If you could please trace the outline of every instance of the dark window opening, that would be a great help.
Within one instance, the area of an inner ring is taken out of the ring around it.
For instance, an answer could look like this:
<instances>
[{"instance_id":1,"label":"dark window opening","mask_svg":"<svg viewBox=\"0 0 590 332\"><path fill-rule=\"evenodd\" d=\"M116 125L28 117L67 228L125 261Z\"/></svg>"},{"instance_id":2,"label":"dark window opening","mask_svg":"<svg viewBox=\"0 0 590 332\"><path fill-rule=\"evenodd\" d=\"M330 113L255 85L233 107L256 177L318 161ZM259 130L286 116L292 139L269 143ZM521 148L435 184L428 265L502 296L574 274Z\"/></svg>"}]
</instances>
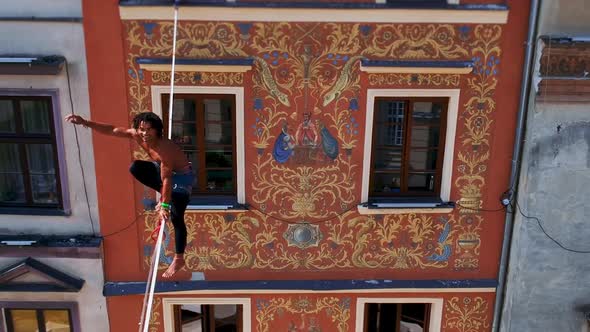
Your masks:
<instances>
[{"instance_id":1,"label":"dark window opening","mask_svg":"<svg viewBox=\"0 0 590 332\"><path fill-rule=\"evenodd\" d=\"M194 331L211 332L242 332L242 306L233 304L203 305L199 304L174 305L174 324L175 328L174 332L190 332Z\"/></svg>"},{"instance_id":2,"label":"dark window opening","mask_svg":"<svg viewBox=\"0 0 590 332\"><path fill-rule=\"evenodd\" d=\"M430 315L430 304L418 303L367 303L365 306L364 332L402 332L406 331L417 332L428 332L428 328Z\"/></svg>"},{"instance_id":3,"label":"dark window opening","mask_svg":"<svg viewBox=\"0 0 590 332\"><path fill-rule=\"evenodd\" d=\"M59 175L59 165L55 130L51 97L22 97L0 96L0 207L45 208L62 208L63 205Z\"/></svg>"},{"instance_id":4,"label":"dark window opening","mask_svg":"<svg viewBox=\"0 0 590 332\"><path fill-rule=\"evenodd\" d=\"M191 163L195 174L195 180L193 184L193 196L214 195L236 195L236 185L235 114L235 95L218 95L188 94L174 96L172 127L172 140L180 146ZM164 135L168 137L168 111L169 95L163 95L162 100L165 131Z\"/></svg>"},{"instance_id":5,"label":"dark window opening","mask_svg":"<svg viewBox=\"0 0 590 332\"><path fill-rule=\"evenodd\" d=\"M444 142L446 126L447 98L377 98L375 104L370 187L370 197L398 197L417 196L436 197L440 195L440 189L444 149Z\"/></svg>"}]
</instances>

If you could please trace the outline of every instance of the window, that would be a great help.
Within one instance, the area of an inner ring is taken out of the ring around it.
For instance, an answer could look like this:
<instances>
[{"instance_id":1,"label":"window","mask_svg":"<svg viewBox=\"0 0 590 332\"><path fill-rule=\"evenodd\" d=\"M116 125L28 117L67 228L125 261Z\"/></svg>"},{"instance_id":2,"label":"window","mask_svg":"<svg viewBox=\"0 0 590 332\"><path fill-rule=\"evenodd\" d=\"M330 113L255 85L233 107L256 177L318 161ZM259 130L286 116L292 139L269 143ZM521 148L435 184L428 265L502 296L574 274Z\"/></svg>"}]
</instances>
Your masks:
<instances>
[{"instance_id":1,"label":"window","mask_svg":"<svg viewBox=\"0 0 590 332\"><path fill-rule=\"evenodd\" d=\"M172 140L182 148L192 165L195 172L195 180L193 184L193 196L214 195L236 195L235 152L235 99L233 95L186 94L186 95L174 95L172 126ZM164 123L166 132L168 127L168 108L164 107L163 111ZM163 95L162 105L168 105L169 95Z\"/></svg>"},{"instance_id":2,"label":"window","mask_svg":"<svg viewBox=\"0 0 590 332\"><path fill-rule=\"evenodd\" d=\"M54 122L52 99L50 96L37 97L27 96L0 96L0 208L26 208L63 209L63 201L60 178L56 129Z\"/></svg>"},{"instance_id":3,"label":"window","mask_svg":"<svg viewBox=\"0 0 590 332\"><path fill-rule=\"evenodd\" d=\"M422 303L365 303L364 325L363 332L429 332L430 304Z\"/></svg>"},{"instance_id":4,"label":"window","mask_svg":"<svg viewBox=\"0 0 590 332\"><path fill-rule=\"evenodd\" d=\"M234 304L183 304L173 306L174 318L174 332L189 332L193 331L214 332L242 332L242 306Z\"/></svg>"},{"instance_id":5,"label":"window","mask_svg":"<svg viewBox=\"0 0 590 332\"><path fill-rule=\"evenodd\" d=\"M407 98L384 97L375 99L372 147L372 153L369 197L419 196L440 197L440 192L444 150L446 117L448 102L448 98Z\"/></svg>"},{"instance_id":6,"label":"window","mask_svg":"<svg viewBox=\"0 0 590 332\"><path fill-rule=\"evenodd\" d=\"M3 320L2 325L6 326L6 332L27 332L31 331L46 332L80 332L80 326L78 318L77 306L75 303L31 302L2 302L0 306L2 309Z\"/></svg>"}]
</instances>

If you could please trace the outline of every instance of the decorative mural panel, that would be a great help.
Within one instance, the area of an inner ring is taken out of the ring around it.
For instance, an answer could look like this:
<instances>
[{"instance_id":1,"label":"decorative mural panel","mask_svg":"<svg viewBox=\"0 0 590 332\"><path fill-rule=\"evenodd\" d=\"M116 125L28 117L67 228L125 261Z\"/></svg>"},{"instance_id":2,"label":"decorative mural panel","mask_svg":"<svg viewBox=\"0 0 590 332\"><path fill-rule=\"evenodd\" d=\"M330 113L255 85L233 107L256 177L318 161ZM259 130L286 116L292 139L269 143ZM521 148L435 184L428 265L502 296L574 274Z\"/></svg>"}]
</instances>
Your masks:
<instances>
[{"instance_id":1,"label":"decorative mural panel","mask_svg":"<svg viewBox=\"0 0 590 332\"><path fill-rule=\"evenodd\" d=\"M403 86L409 86L413 87L417 86L424 87L422 86L445 87L458 87L461 81L461 75L457 74L447 74L449 75L440 74L376 74L372 73L368 75L368 82L370 87L394 86L398 85Z\"/></svg>"},{"instance_id":2,"label":"decorative mural panel","mask_svg":"<svg viewBox=\"0 0 590 332\"><path fill-rule=\"evenodd\" d=\"M491 302L482 297L464 296L456 296L449 299L445 302L445 306L443 331L474 332L490 330L491 307L493 307L493 302Z\"/></svg>"},{"instance_id":3,"label":"decorative mural panel","mask_svg":"<svg viewBox=\"0 0 590 332\"><path fill-rule=\"evenodd\" d=\"M309 246L292 246L287 235L292 231L292 224L279 221L260 212L239 213L234 220L220 214L201 214L189 213L186 217L189 246L184 254L188 270L205 271L224 269L283 270L304 270L322 271L341 268L407 270L411 269L444 268L449 266L449 260L454 248L462 254L461 258L478 258L479 243L467 242L478 238L477 227L471 227L470 221L464 226L454 229L451 225L459 223L444 216L420 215L411 214L407 215L367 216L349 212L335 219L314 225L316 242L311 251ZM173 248L168 248L171 229L163 242L166 249L161 258L161 270L172 261ZM157 216L154 212L146 214L146 238L154 231ZM146 254L145 263L149 260L150 249Z\"/></svg>"},{"instance_id":4,"label":"decorative mural panel","mask_svg":"<svg viewBox=\"0 0 590 332\"><path fill-rule=\"evenodd\" d=\"M257 328L254 330L260 332L281 331L311 331L315 332L326 331L332 331L343 332L350 331L350 313L351 301L350 297L322 296L320 297L302 295L298 296L273 297L268 299L262 298L255 299L256 309L256 322Z\"/></svg>"},{"instance_id":5,"label":"decorative mural panel","mask_svg":"<svg viewBox=\"0 0 590 332\"><path fill-rule=\"evenodd\" d=\"M490 157L490 137L495 119L497 78L501 54L499 46L502 28L498 25L298 23L260 23L192 22L181 21L178 29L177 58L221 59L253 58L253 73L213 73L181 72L176 75L176 85L245 86L246 196L250 211L238 214L210 213L204 214L188 213L189 243L186 254L188 271L205 271L229 269L266 270L296 269L305 271L422 270L478 271L485 215L479 215ZM459 204L454 213L439 215L410 214L375 217L359 215L355 209L360 202L362 162L364 137L366 92L367 87L392 88L462 88L453 169L452 199ZM127 49L129 116L151 109L150 85L169 84L170 74L163 72L144 73L134 61L139 57L171 57L172 22L124 21ZM362 58L396 60L472 60L475 64L472 74L368 74L360 71L359 64ZM314 225L313 245L294 245L295 234L290 224L301 224L300 232L311 231L307 225ZM153 227L152 214L147 213L145 223L146 240ZM146 158L145 154L136 151L133 158Z\"/></svg>"},{"instance_id":6,"label":"decorative mural panel","mask_svg":"<svg viewBox=\"0 0 590 332\"><path fill-rule=\"evenodd\" d=\"M355 330L356 322L363 317L356 317L352 313L357 311L357 297L395 298L399 300L405 298L430 298L434 297L443 299L441 331L446 332L482 332L490 330L493 305L493 294L487 293L441 294L419 293L415 294L399 293L328 293L319 294L304 293L300 294L277 294L269 295L247 294L242 296L250 297L252 305L252 321L251 330L259 332L284 331L295 332L347 332ZM162 296L156 296L154 300L154 309L150 323L150 332L158 332L163 331L163 325ZM182 295L193 302L199 295ZM181 297L175 296L176 300L181 301ZM432 320L437 315L430 315Z\"/></svg>"}]
</instances>

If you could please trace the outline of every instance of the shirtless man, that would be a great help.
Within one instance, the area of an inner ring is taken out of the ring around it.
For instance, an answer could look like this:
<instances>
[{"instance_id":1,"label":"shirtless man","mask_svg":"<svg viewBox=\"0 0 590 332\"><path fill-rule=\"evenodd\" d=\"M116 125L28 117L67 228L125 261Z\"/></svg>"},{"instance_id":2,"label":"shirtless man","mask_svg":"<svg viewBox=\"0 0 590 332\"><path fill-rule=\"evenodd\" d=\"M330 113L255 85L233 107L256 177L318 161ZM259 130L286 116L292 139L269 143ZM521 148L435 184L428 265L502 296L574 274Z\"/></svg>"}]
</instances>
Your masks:
<instances>
[{"instance_id":1,"label":"shirtless man","mask_svg":"<svg viewBox=\"0 0 590 332\"><path fill-rule=\"evenodd\" d=\"M133 120L132 128L116 127L112 125L87 120L77 115L69 115L64 119L75 125L82 125L103 134L118 137L133 139L145 150L153 161L134 160L130 168L131 174L141 183L161 193L161 200L157 207L160 219L167 220L171 218L175 231L175 255L172 263L162 277L169 278L185 266L184 255L187 239L187 230L184 221L184 212L189 202L194 176L191 166L182 150L174 143L162 135L163 129L162 120L155 114L151 112L145 112L136 115Z\"/></svg>"}]
</instances>

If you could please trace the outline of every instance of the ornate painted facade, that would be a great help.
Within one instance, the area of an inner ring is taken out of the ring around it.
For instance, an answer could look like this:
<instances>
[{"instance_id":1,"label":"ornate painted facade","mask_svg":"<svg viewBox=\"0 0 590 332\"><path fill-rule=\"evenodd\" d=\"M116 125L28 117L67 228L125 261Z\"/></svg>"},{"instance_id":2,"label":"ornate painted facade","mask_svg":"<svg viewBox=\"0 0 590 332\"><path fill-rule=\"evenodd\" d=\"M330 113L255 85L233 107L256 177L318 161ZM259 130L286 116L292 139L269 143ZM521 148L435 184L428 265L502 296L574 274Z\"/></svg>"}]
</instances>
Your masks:
<instances>
[{"instance_id":1,"label":"ornate painted facade","mask_svg":"<svg viewBox=\"0 0 590 332\"><path fill-rule=\"evenodd\" d=\"M246 72L181 71L175 75L175 86L228 86L244 88L245 165L245 189L247 210L236 212L204 212L188 211L185 219L189 232L185 271L180 272L179 280L188 280L193 272L203 272L207 280L320 280L343 279L449 280L494 279L500 250L503 213L486 212L499 207L494 195L500 182L507 182L508 161L492 159L511 152L507 144L495 145L494 138L504 131L503 123L511 120L517 105L499 101L516 86L508 75L502 76L505 61L512 61L518 43L511 40L515 33L523 33L525 24L419 23L244 22L180 20L177 39L177 59L251 59L254 65ZM366 117L367 89L461 89L451 181L451 200L458 204L450 213L361 214L357 208L361 203L361 179L363 172L364 137ZM296 330L297 325L317 325L317 331L355 331L356 298L377 295L352 292L320 294L266 294L261 290L244 295L252 300L252 331ZM127 110L126 119L130 120L136 113L153 110L151 87L170 84L170 72L143 70L137 62L138 58L170 58L172 54L173 23L169 20L120 20L124 56L120 74L125 76ZM384 292L388 296L415 297L439 297L443 299L441 331L489 331L494 303L493 291L399 294ZM142 211L143 186L135 183L132 192L139 215L136 234L128 235L127 250L136 251L137 267L130 273L113 272L110 280L141 279L149 268L149 254L154 249L150 236L156 224L155 213ZM361 62L368 59L406 61L470 61L473 65L472 73L367 73L361 69ZM161 307L153 314L152 331L163 331ZM175 249L167 242L160 269L166 268ZM148 157L135 145L129 149L127 159ZM312 131L313 144L307 144L299 136L302 130ZM123 264L110 255L113 269ZM512 64L507 67L512 71L521 67Z\"/></svg>"}]
</instances>

